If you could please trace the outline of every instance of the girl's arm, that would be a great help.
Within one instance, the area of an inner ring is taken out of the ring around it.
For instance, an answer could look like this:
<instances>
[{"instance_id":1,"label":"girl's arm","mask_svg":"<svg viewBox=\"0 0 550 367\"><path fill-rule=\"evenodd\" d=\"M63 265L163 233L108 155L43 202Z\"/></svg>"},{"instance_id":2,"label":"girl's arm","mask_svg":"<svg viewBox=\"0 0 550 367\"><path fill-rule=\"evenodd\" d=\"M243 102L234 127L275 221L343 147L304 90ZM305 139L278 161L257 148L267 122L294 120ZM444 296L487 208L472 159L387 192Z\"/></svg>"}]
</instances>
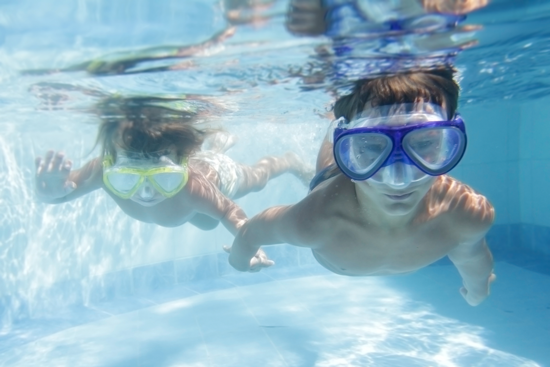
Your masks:
<instances>
[{"instance_id":1,"label":"girl's arm","mask_svg":"<svg viewBox=\"0 0 550 367\"><path fill-rule=\"evenodd\" d=\"M102 187L102 175L103 171L100 157L96 158L88 162L81 168L77 170L71 170L72 166L72 162L66 159L63 153L60 152L48 151L45 157L37 157L35 161L36 167L35 184L37 196L41 201L52 204L62 203L73 200L90 192Z\"/></svg>"}]
</instances>

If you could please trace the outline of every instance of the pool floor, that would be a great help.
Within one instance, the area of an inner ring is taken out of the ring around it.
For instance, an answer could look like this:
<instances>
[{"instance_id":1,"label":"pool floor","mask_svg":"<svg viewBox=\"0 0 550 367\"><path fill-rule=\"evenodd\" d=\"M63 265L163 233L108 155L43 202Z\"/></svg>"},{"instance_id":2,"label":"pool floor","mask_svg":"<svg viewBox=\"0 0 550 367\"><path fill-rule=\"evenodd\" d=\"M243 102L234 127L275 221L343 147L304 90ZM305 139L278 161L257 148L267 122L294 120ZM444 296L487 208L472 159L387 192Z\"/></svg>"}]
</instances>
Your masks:
<instances>
[{"instance_id":1,"label":"pool floor","mask_svg":"<svg viewBox=\"0 0 550 367\"><path fill-rule=\"evenodd\" d=\"M460 278L452 266L431 266L411 275L394 277L348 278L326 273L314 276L290 277L288 270L273 268L264 273L232 275L222 278L236 286L228 289L204 293L118 315L67 329L0 353L0 366L94 366L111 367L134 366L243 366L374 366L378 367L475 366L545 366L550 360L550 277L501 262L496 265L497 280L489 299L478 307L469 307L459 294Z\"/></svg>"}]
</instances>

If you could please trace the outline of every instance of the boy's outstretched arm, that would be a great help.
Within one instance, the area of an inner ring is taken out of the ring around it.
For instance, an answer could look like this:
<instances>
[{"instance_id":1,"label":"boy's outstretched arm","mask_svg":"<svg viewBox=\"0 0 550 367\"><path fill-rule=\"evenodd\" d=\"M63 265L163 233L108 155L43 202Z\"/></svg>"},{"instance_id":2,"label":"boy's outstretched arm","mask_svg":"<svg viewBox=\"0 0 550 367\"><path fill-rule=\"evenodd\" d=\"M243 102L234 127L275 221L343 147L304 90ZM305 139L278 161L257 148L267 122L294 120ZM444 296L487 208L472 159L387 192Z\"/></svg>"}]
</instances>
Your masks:
<instances>
[{"instance_id":1,"label":"boy's outstretched arm","mask_svg":"<svg viewBox=\"0 0 550 367\"><path fill-rule=\"evenodd\" d=\"M249 271L251 266L251 262L262 245L270 245L285 242L284 230L282 230L281 225L291 206L279 206L270 208L252 218L246 223L242 227L236 236L230 251L229 262L234 268L240 271Z\"/></svg>"},{"instance_id":2,"label":"boy's outstretched arm","mask_svg":"<svg viewBox=\"0 0 550 367\"><path fill-rule=\"evenodd\" d=\"M453 229L458 237L458 245L447 254L449 258L457 268L463 279L463 286L460 290L461 294L470 305L475 306L481 303L489 294L491 284L496 278L493 272L493 259L484 237L493 224L495 213L493 206L485 197L469 187L447 177L441 180L446 181L449 185L441 185L441 188L446 187L445 191L447 198L441 202L448 202L448 209L450 213L448 226Z\"/></svg>"},{"instance_id":3,"label":"boy's outstretched arm","mask_svg":"<svg viewBox=\"0 0 550 367\"><path fill-rule=\"evenodd\" d=\"M44 158L38 156L35 160L36 169L35 182L36 191L38 199L44 202L52 204L62 203L73 200L90 192L102 187L102 164L99 158L95 158L87 163L81 168L77 170L72 170L72 162L66 159L63 153L60 152L48 151Z\"/></svg>"},{"instance_id":4,"label":"boy's outstretched arm","mask_svg":"<svg viewBox=\"0 0 550 367\"><path fill-rule=\"evenodd\" d=\"M229 261L234 268L241 271L249 271L251 266L256 262L255 256L262 246L283 243L302 247L315 248L319 245L318 236L324 236L319 228L324 226L314 214L318 204L310 195L298 203L293 205L272 207L255 216L243 225L236 237L230 252Z\"/></svg>"},{"instance_id":5,"label":"boy's outstretched arm","mask_svg":"<svg viewBox=\"0 0 550 367\"><path fill-rule=\"evenodd\" d=\"M448 255L458 270L463 280L463 286L460 290L461 294L470 305L475 306L479 305L490 293L490 285L496 278L493 272L493 257L487 245L484 237L475 241L461 244L450 252Z\"/></svg>"}]
</instances>

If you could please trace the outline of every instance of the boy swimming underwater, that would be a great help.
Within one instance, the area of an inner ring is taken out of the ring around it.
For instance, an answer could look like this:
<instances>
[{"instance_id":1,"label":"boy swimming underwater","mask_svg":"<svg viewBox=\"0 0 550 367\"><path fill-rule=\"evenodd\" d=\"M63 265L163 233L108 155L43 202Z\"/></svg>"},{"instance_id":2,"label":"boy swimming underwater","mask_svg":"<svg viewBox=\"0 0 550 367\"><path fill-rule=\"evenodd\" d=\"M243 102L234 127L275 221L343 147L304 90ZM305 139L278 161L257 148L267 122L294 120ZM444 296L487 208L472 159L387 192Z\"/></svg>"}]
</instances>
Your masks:
<instances>
[{"instance_id":1,"label":"boy swimming underwater","mask_svg":"<svg viewBox=\"0 0 550 367\"><path fill-rule=\"evenodd\" d=\"M470 305L478 305L488 296L490 285L494 280L492 256L485 241L485 235L493 223L494 211L487 199L464 184L445 174L460 161L466 146L466 135L463 121L456 112L459 88L453 79L453 70L447 68L423 72L409 72L360 81L356 83L353 93L338 99L333 111L337 119L331 126L318 157L318 174L312 182L310 195L297 204L270 208L250 219L240 230L230 251L229 262L238 270L249 271L251 259L262 245L281 243L310 248L320 265L338 274L352 276L387 275L413 272L445 256L449 257L462 276L463 284L460 293ZM266 259L262 267L271 265Z\"/></svg>"},{"instance_id":2,"label":"boy swimming underwater","mask_svg":"<svg viewBox=\"0 0 550 367\"><path fill-rule=\"evenodd\" d=\"M73 200L92 191L103 188L126 214L141 221L168 227L178 226L188 222L204 230L214 229L220 221L232 234L236 234L238 229L247 219L242 209L231 200L262 189L269 180L287 172L303 179L308 175L307 166L292 152L279 157L265 157L252 166L238 164L222 153L234 143L230 136L218 133L214 138L211 150L199 151L208 134L191 125L195 115L186 108L180 109L170 106L188 102L182 101L169 101L152 98L113 98L101 104L99 108L102 118L97 140L102 146L102 155L90 161L78 170L71 170L73 164L60 153L48 152L44 158L36 158L36 187L38 198L46 203L61 203Z\"/></svg>"}]
</instances>

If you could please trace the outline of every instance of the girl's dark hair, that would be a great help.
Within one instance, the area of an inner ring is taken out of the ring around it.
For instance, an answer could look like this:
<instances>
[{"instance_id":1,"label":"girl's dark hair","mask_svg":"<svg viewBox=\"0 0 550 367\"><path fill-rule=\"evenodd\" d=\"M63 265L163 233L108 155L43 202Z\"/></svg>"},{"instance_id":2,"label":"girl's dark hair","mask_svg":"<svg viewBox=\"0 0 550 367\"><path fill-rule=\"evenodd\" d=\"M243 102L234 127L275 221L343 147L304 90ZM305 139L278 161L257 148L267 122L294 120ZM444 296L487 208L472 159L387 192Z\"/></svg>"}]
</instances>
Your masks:
<instances>
[{"instance_id":1,"label":"girl's dark hair","mask_svg":"<svg viewBox=\"0 0 550 367\"><path fill-rule=\"evenodd\" d=\"M445 102L449 119L456 113L460 88L454 79L455 69L450 66L432 70L420 71L413 71L364 79L356 82L352 93L337 100L334 106L334 114L336 118L345 117L348 121L365 108L366 104L370 103L372 107L405 103L415 103L421 101L434 103L441 106Z\"/></svg>"},{"instance_id":2,"label":"girl's dark hair","mask_svg":"<svg viewBox=\"0 0 550 367\"><path fill-rule=\"evenodd\" d=\"M175 149L179 158L188 156L199 149L209 131L201 130L192 125L197 116L197 109L193 107L191 103L181 99L172 99L149 97L134 97L128 98L110 97L98 102L93 111L98 114L101 120L96 143L101 145L103 155L112 155L116 160L116 147L126 151L143 154L148 154L170 149Z\"/></svg>"}]
</instances>

